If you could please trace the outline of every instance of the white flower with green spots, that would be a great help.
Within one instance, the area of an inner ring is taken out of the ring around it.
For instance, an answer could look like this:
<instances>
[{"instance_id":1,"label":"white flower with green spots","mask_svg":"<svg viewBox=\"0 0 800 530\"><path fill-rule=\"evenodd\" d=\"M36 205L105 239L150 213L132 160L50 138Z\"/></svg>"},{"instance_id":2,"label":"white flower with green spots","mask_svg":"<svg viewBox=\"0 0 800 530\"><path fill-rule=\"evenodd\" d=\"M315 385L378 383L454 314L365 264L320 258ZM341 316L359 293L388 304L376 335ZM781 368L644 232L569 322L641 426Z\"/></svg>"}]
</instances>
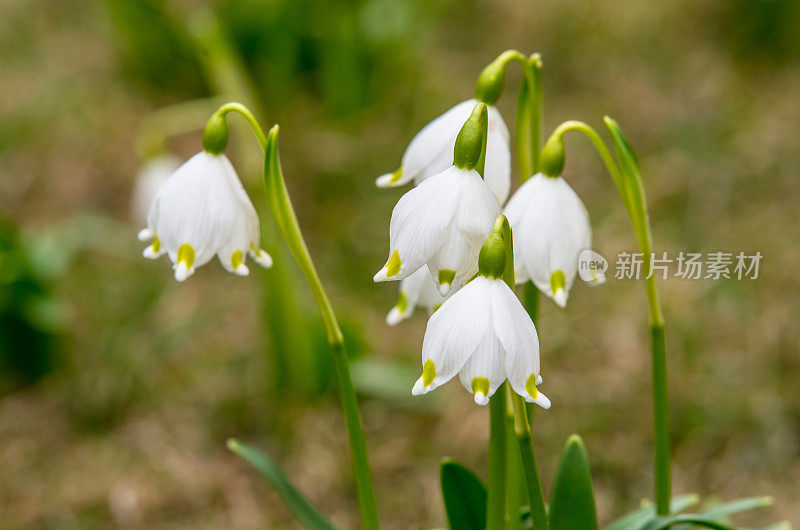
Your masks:
<instances>
[{"instance_id":1,"label":"white flower with green spots","mask_svg":"<svg viewBox=\"0 0 800 530\"><path fill-rule=\"evenodd\" d=\"M223 154L215 155L203 150L188 160L169 177L156 194L148 214L147 227L139 233L139 240L153 240L143 253L145 257L155 259L166 253L173 262L176 280L183 281L193 274L197 268L205 264L216 254L225 269L238 275L248 275L246 258L249 254L261 266L270 267L273 259L259 246L259 225L256 212L228 158Z\"/></svg>"},{"instance_id":2,"label":"white flower with green spots","mask_svg":"<svg viewBox=\"0 0 800 530\"><path fill-rule=\"evenodd\" d=\"M464 387L473 394L476 404L486 405L490 398L504 381L508 380L513 390L528 401L546 408L550 407L550 400L536 388L541 383L539 342L534 324L514 293L502 279L478 276L447 300L429 319L423 343L422 354L423 372L411 391L415 395L424 394L442 385L458 374Z\"/></svg>"},{"instance_id":3,"label":"white flower with green spots","mask_svg":"<svg viewBox=\"0 0 800 530\"><path fill-rule=\"evenodd\" d=\"M394 172L383 175L376 179L376 184L380 187L394 187L403 185L413 181L418 184L450 167L453 161L453 151L457 135L477 103L474 98L456 105L424 127L411 141L403 155L400 168ZM503 119L496 107L488 105L488 125L485 170L485 181L500 203L506 202L510 189L510 163L509 132Z\"/></svg>"},{"instance_id":4,"label":"white flower with green spots","mask_svg":"<svg viewBox=\"0 0 800 530\"><path fill-rule=\"evenodd\" d=\"M477 171L452 166L443 172L427 179L401 197L393 211L390 224L390 249L388 262L374 277L374 281L403 280L427 265L443 296L453 287L464 285L478 270L477 258L482 244L492 230L494 220L500 212L499 203Z\"/></svg>"},{"instance_id":5,"label":"white flower with green spots","mask_svg":"<svg viewBox=\"0 0 800 530\"><path fill-rule=\"evenodd\" d=\"M588 213L578 196L561 176L552 177L539 173L530 178L516 191L507 204L504 212L513 230L514 236L513 240L516 283L524 283L530 279L540 290L562 307L566 305L569 292L577 272L579 256L582 250L591 248L592 236ZM602 277L598 275L596 283L602 283Z\"/></svg>"}]
</instances>

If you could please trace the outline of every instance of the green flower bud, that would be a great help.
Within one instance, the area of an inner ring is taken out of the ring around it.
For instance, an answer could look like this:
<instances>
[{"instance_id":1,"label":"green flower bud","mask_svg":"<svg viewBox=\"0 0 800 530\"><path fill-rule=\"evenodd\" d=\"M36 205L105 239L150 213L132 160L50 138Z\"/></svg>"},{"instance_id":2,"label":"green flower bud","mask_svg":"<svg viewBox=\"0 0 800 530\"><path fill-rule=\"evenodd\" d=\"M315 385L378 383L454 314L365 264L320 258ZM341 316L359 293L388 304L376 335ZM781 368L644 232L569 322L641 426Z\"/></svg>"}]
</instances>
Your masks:
<instances>
[{"instance_id":1,"label":"green flower bud","mask_svg":"<svg viewBox=\"0 0 800 530\"><path fill-rule=\"evenodd\" d=\"M481 249L478 262L479 266L479 273L483 276L489 278L502 278L506 263L506 245L500 232L493 231L484 243Z\"/></svg>"},{"instance_id":2,"label":"green flower bud","mask_svg":"<svg viewBox=\"0 0 800 530\"><path fill-rule=\"evenodd\" d=\"M202 145L204 150L209 153L216 155L222 154L225 150L228 142L229 132L229 128L225 117L223 113L215 112L208 121L205 127L202 138Z\"/></svg>"},{"instance_id":3,"label":"green flower bud","mask_svg":"<svg viewBox=\"0 0 800 530\"><path fill-rule=\"evenodd\" d=\"M563 140L560 134L554 134L546 142L540 154L540 164L541 172L550 177L557 177L562 174L565 162L565 150Z\"/></svg>"},{"instance_id":4,"label":"green flower bud","mask_svg":"<svg viewBox=\"0 0 800 530\"><path fill-rule=\"evenodd\" d=\"M477 168L486 148L487 135L488 129L488 111L485 103L478 103L474 108L472 113L462 127L456 139L454 151L454 165L462 169L472 170Z\"/></svg>"}]
</instances>

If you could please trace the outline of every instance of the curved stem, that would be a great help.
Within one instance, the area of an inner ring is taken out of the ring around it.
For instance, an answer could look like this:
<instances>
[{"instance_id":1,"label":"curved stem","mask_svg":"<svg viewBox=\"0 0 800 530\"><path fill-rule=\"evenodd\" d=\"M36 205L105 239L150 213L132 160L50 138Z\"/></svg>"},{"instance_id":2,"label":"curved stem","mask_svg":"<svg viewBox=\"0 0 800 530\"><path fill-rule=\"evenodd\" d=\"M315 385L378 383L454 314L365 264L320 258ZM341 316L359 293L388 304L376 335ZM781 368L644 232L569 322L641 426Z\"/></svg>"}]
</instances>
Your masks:
<instances>
[{"instance_id":1,"label":"curved stem","mask_svg":"<svg viewBox=\"0 0 800 530\"><path fill-rule=\"evenodd\" d=\"M320 280L302 234L282 175L277 147L278 125L274 126L267 137L252 113L241 103L228 103L219 108L217 112L224 115L230 112L237 112L245 118L265 152L265 162L264 175L267 201L278 228L299 266L318 305L326 326L327 338L330 345L349 437L351 454L361 511L362 527L366 530L375 530L379 528L377 505L368 460L366 442L356 394L352 381L344 339L335 314Z\"/></svg>"},{"instance_id":2,"label":"curved stem","mask_svg":"<svg viewBox=\"0 0 800 530\"><path fill-rule=\"evenodd\" d=\"M656 510L658 515L668 515L671 492L670 450L669 441L669 398L663 314L654 275L650 274L652 239L646 200L640 174L632 152L615 122L606 116L605 121L610 131L622 165L621 170L605 143L593 128L583 122L571 120L563 123L556 128L552 135L562 135L572 130L581 132L591 141L607 168L622 199L633 225L638 245L643 258L643 264L646 274L644 280L648 304L651 341L651 355L653 390L655 453L655 490Z\"/></svg>"}]
</instances>

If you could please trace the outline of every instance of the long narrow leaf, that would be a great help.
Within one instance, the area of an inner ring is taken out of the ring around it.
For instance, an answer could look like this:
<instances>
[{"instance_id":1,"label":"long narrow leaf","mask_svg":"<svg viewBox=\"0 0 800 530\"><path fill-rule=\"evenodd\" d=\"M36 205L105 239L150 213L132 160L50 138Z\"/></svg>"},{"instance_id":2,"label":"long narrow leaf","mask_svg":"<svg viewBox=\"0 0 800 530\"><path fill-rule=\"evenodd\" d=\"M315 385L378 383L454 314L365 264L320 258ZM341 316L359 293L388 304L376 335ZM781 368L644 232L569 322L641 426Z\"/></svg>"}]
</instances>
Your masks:
<instances>
[{"instance_id":1,"label":"long narrow leaf","mask_svg":"<svg viewBox=\"0 0 800 530\"><path fill-rule=\"evenodd\" d=\"M651 501L647 500L643 502L641 507L617 519L605 527L605 530L637 530L656 517L655 508ZM699 502L699 496L696 494L687 494L671 498L670 512L674 514L687 509L695 505Z\"/></svg>"},{"instance_id":2,"label":"long narrow leaf","mask_svg":"<svg viewBox=\"0 0 800 530\"><path fill-rule=\"evenodd\" d=\"M568 440L562 453L561 459L554 480L551 493L549 517L551 530L594 530L598 528L589 464L584 444L578 435L572 435Z\"/></svg>"},{"instance_id":3,"label":"long narrow leaf","mask_svg":"<svg viewBox=\"0 0 800 530\"><path fill-rule=\"evenodd\" d=\"M445 460L441 466L441 484L443 496L449 527L453 530L484 530L486 526L487 500L487 491L480 479L470 470L458 462L451 460Z\"/></svg>"},{"instance_id":4,"label":"long narrow leaf","mask_svg":"<svg viewBox=\"0 0 800 530\"><path fill-rule=\"evenodd\" d=\"M326 519L305 497L294 485L271 458L254 448L237 440L229 439L227 445L231 451L241 457L263 474L267 478L281 498L286 506L293 514L301 524L310 530L336 530L335 526Z\"/></svg>"},{"instance_id":5,"label":"long narrow leaf","mask_svg":"<svg viewBox=\"0 0 800 530\"><path fill-rule=\"evenodd\" d=\"M676 515L659 517L642 528L642 530L663 530L674 526L688 523L693 525L720 530L735 530L733 527L715 520L706 516L694 514L686 514L684 515Z\"/></svg>"}]
</instances>

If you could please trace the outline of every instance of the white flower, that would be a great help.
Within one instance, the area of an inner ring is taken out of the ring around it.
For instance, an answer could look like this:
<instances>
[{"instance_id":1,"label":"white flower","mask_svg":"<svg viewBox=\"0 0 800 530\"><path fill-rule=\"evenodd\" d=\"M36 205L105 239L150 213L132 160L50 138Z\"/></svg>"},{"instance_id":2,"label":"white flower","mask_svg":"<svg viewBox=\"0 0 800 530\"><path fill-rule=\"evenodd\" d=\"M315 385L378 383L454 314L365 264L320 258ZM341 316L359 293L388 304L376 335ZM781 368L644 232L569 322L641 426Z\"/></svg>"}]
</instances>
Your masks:
<instances>
[{"instance_id":1,"label":"white flower","mask_svg":"<svg viewBox=\"0 0 800 530\"><path fill-rule=\"evenodd\" d=\"M494 220L500 212L499 204L477 171L452 167L426 180L402 196L393 210L390 226L390 257L385 266L374 276L374 281L401 280L409 276L427 264L443 295L453 286L462 286L478 269L477 258L482 244L492 230Z\"/></svg>"},{"instance_id":2,"label":"white flower","mask_svg":"<svg viewBox=\"0 0 800 530\"><path fill-rule=\"evenodd\" d=\"M413 180L417 185L426 179L445 170L453 164L453 155L455 140L462 126L478 102L473 98L455 106L425 126L411 141L402 158L401 166L397 171L377 177L376 184L380 187L393 187L403 185ZM484 175L487 184L501 204L508 198L510 187L510 163L509 132L503 119L496 107L488 105L488 120L487 149Z\"/></svg>"},{"instance_id":3,"label":"white flower","mask_svg":"<svg viewBox=\"0 0 800 530\"><path fill-rule=\"evenodd\" d=\"M250 273L244 261L249 253L260 266L269 267L272 263L271 257L259 246L259 226L256 212L231 164L224 154L215 155L202 151L180 166L158 191L148 214L147 227L138 234L141 240L154 240L143 252L145 257L154 259L166 253L174 265L176 279L182 282L216 254L225 269L241 276Z\"/></svg>"},{"instance_id":4,"label":"white flower","mask_svg":"<svg viewBox=\"0 0 800 530\"><path fill-rule=\"evenodd\" d=\"M418 270L400 282L398 302L387 315L386 320L387 324L394 325L405 319L409 318L413 313L415 308L419 306L424 307L430 315L440 307L447 297L442 296L437 285L433 280L426 264Z\"/></svg>"},{"instance_id":5,"label":"white flower","mask_svg":"<svg viewBox=\"0 0 800 530\"><path fill-rule=\"evenodd\" d=\"M131 212L133 220L139 223L145 224L149 210L155 196L160 188L168 178L180 165L180 160L175 156L168 154L163 154L151 158L146 161L137 173L131 198Z\"/></svg>"},{"instance_id":6,"label":"white flower","mask_svg":"<svg viewBox=\"0 0 800 530\"><path fill-rule=\"evenodd\" d=\"M560 306L564 308L577 271L579 256L582 250L591 248L591 228L587 211L578 196L562 177L549 177L539 173L528 180L519 188L506 205L505 212L514 234L513 242L517 284L530 279L537 287Z\"/></svg>"},{"instance_id":7,"label":"white flower","mask_svg":"<svg viewBox=\"0 0 800 530\"><path fill-rule=\"evenodd\" d=\"M501 279L478 276L450 298L430 317L423 342L422 356L423 372L411 391L415 395L424 394L447 382L458 373L462 384L473 393L475 402L485 406L499 386L507 379L513 390L528 401L546 408L550 407L550 400L537 390L536 385L541 384L540 369L539 342L534 324L512 291Z\"/></svg>"}]
</instances>

